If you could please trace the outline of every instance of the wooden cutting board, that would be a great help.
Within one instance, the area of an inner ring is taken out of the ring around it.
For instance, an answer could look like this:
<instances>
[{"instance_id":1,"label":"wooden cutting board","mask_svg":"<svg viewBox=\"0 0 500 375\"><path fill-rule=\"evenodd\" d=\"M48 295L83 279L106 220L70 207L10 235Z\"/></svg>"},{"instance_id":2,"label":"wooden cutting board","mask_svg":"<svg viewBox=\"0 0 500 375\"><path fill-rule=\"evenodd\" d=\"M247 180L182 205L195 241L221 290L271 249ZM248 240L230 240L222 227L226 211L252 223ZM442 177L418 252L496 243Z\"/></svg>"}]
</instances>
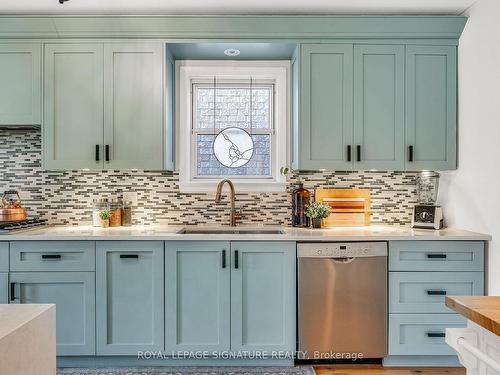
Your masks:
<instances>
[{"instance_id":1,"label":"wooden cutting board","mask_svg":"<svg viewBox=\"0 0 500 375\"><path fill-rule=\"evenodd\" d=\"M331 207L332 211L329 217L323 220L323 227L349 226L365 226L370 225L371 217L371 193L369 189L345 189L323 188L315 189L315 201L327 204Z\"/></svg>"}]
</instances>

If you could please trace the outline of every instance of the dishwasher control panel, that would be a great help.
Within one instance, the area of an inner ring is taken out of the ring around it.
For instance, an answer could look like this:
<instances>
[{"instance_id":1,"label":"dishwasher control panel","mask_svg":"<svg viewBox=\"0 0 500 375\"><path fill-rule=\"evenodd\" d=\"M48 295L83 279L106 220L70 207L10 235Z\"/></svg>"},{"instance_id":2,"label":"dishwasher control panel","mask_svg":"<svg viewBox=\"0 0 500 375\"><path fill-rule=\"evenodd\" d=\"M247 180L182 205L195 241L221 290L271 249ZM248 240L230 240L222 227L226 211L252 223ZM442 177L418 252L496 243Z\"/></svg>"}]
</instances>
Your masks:
<instances>
[{"instance_id":1,"label":"dishwasher control panel","mask_svg":"<svg viewBox=\"0 0 500 375\"><path fill-rule=\"evenodd\" d=\"M315 258L313 257L324 258L348 258L363 257L386 256L388 254L386 242L348 242L344 243L330 242L324 242L320 243L297 243L297 257L302 257Z\"/></svg>"}]
</instances>

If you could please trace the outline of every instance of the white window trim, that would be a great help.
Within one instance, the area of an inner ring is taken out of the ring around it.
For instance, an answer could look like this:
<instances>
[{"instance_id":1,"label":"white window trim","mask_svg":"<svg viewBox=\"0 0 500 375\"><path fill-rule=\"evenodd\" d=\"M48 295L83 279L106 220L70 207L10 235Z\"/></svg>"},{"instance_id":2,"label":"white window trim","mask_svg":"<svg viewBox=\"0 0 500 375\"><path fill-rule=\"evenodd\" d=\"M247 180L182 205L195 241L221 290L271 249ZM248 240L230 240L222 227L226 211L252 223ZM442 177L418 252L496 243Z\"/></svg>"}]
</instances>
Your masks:
<instances>
[{"instance_id":1,"label":"white window trim","mask_svg":"<svg viewBox=\"0 0 500 375\"><path fill-rule=\"evenodd\" d=\"M191 150L192 103L191 96L191 85L192 81L207 79L213 79L214 75L226 79L242 80L252 77L258 80L273 80L275 89L274 106L274 126L276 134L273 139L272 178L232 178L237 192L273 192L286 191L286 178L278 172L280 168L288 164L290 123L290 61L199 61L185 60L176 62L176 98L178 98L176 105L176 160L178 160L180 191L189 193L206 192L214 192L218 182L226 177L222 176L218 178L194 178L192 166L194 162Z\"/></svg>"}]
</instances>

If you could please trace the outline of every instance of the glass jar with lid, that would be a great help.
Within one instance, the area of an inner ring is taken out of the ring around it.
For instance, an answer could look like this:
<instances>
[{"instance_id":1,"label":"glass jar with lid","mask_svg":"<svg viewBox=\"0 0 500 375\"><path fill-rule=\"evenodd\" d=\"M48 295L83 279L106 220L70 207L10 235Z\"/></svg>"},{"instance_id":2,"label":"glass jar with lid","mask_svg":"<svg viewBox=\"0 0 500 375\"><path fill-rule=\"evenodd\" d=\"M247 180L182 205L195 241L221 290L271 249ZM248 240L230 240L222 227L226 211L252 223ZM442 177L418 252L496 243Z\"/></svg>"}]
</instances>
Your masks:
<instances>
[{"instance_id":1,"label":"glass jar with lid","mask_svg":"<svg viewBox=\"0 0 500 375\"><path fill-rule=\"evenodd\" d=\"M434 205L437 200L439 184L439 173L430 171L423 171L416 177L416 181L417 199L419 204L430 205Z\"/></svg>"},{"instance_id":2,"label":"glass jar with lid","mask_svg":"<svg viewBox=\"0 0 500 375\"><path fill-rule=\"evenodd\" d=\"M109 200L106 198L95 198L97 199L93 199L92 216L92 225L95 227L100 227L101 223L100 219L99 212L103 210L109 210Z\"/></svg>"},{"instance_id":3,"label":"glass jar with lid","mask_svg":"<svg viewBox=\"0 0 500 375\"><path fill-rule=\"evenodd\" d=\"M122 226L131 226L132 224L132 202L130 201L125 201L123 202L121 219L122 221Z\"/></svg>"},{"instance_id":4,"label":"glass jar with lid","mask_svg":"<svg viewBox=\"0 0 500 375\"><path fill-rule=\"evenodd\" d=\"M117 227L122 225L122 220L121 216L122 210L122 203L120 199L115 198L113 199L112 199L109 205L110 214L111 214L109 221L110 228L111 227Z\"/></svg>"}]
</instances>

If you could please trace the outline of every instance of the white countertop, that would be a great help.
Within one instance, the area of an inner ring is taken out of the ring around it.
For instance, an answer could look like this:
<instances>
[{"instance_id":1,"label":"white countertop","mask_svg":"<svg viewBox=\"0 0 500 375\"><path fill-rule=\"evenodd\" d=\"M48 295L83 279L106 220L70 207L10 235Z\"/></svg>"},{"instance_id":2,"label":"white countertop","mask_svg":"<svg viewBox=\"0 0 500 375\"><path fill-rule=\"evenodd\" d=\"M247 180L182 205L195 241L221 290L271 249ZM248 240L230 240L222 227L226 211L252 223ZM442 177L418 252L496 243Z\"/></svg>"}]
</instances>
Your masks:
<instances>
[{"instance_id":1,"label":"white countertop","mask_svg":"<svg viewBox=\"0 0 500 375\"><path fill-rule=\"evenodd\" d=\"M0 236L0 241L25 240L251 240L304 241L374 241L389 240L393 241L404 240L471 240L490 241L492 236L484 234L451 228L444 229L437 231L433 230L415 229L401 226L373 225L365 227L341 227L326 229L307 229L287 227L265 226L251 226L243 225L236 228L243 229L254 229L259 228L284 230L284 234L180 234L176 232L187 226L138 225L129 227L99 228L88 226L56 226ZM228 229L232 227L197 226L194 228L215 229Z\"/></svg>"}]
</instances>

